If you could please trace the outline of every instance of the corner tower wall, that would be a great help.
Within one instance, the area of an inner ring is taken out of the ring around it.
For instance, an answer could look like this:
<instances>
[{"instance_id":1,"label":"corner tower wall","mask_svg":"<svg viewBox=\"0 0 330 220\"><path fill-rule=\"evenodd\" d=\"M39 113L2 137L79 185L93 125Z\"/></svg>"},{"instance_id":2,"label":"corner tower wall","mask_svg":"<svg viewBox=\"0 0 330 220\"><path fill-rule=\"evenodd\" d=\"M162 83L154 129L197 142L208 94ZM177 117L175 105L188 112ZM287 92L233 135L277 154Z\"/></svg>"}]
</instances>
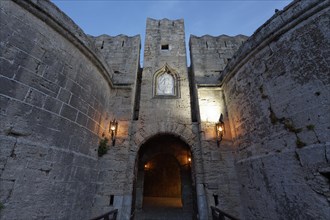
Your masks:
<instances>
[{"instance_id":1,"label":"corner tower wall","mask_svg":"<svg viewBox=\"0 0 330 220\"><path fill-rule=\"evenodd\" d=\"M1 28L0 33L1 38L0 47L1 55L0 64L0 200L4 207L1 211L1 219L42 219L46 218L59 219L87 219L91 217L92 207L95 202L95 195L101 184L102 170L98 165L97 151L99 140L103 135L109 136L108 131L109 120L113 118L113 104L118 94L123 95L122 91L130 91L130 88L123 89L114 86L111 80L112 70L107 65L98 51L82 30L49 1L38 1L38 5L33 1L0 1ZM126 99L120 98L122 104Z\"/></svg>"},{"instance_id":2,"label":"corner tower wall","mask_svg":"<svg viewBox=\"0 0 330 220\"><path fill-rule=\"evenodd\" d=\"M114 72L112 79L113 83L118 84L134 84L140 65L140 49L141 45L140 40L140 36L138 35L131 37L123 35L120 35L113 37L106 35L100 35L102 36L95 37L89 36L94 41L96 46L101 53L107 63L111 68Z\"/></svg>"},{"instance_id":3,"label":"corner tower wall","mask_svg":"<svg viewBox=\"0 0 330 220\"><path fill-rule=\"evenodd\" d=\"M139 51L138 37L119 36L115 37L103 36L94 38L96 45L74 23L49 1L0 1L0 38L0 201L4 206L0 214L1 219L41 219L45 218L68 219L87 219L119 207L119 219L129 219L131 214L136 163L139 148L148 140L158 134L168 134L186 142L190 147L199 219L208 219L208 206L215 204L213 194L218 195L220 208L230 213L248 219L329 219L329 139L330 84L329 73L329 1L314 0L304 1L295 1L264 24L239 50L223 70L226 61L237 49L242 39L231 38L191 37L192 71L187 70L183 20L158 20L148 19L143 73L139 68ZM177 77L178 92L172 97L157 97L157 73L169 71ZM109 137L108 126L113 117L119 121L116 143L101 159L96 156L100 137ZM224 116L226 131L219 148L216 143L214 126L222 112ZM223 48L224 39L235 42L231 48ZM219 71L220 75L209 75L214 70ZM108 205L113 195L114 205ZM190 111L191 107L199 110Z\"/></svg>"},{"instance_id":4,"label":"corner tower wall","mask_svg":"<svg viewBox=\"0 0 330 220\"><path fill-rule=\"evenodd\" d=\"M233 148L231 140L230 128L223 90L220 86L222 73L228 63L242 44L248 37L241 35L233 37L223 35L216 37L206 35L201 37L197 37L192 35L189 42L191 61L190 73L192 101L193 105L193 113L196 121L200 122L200 136L203 153L208 156L203 157L203 162L205 169L205 188L209 205L215 205L215 196L219 197L217 202L220 208L235 216L241 215L240 205L239 184L235 168L235 148ZM221 143L217 144L215 125L219 120L221 114L223 115L225 126L225 134Z\"/></svg>"},{"instance_id":5,"label":"corner tower wall","mask_svg":"<svg viewBox=\"0 0 330 220\"><path fill-rule=\"evenodd\" d=\"M284 10L277 13L250 37L224 71L223 89L225 97L234 144L238 154L236 166L239 179L242 202L244 208L243 215L248 219L326 219L330 218L329 198L330 114L330 76L329 67L330 5L329 1L295 1L288 6Z\"/></svg>"},{"instance_id":6,"label":"corner tower wall","mask_svg":"<svg viewBox=\"0 0 330 220\"><path fill-rule=\"evenodd\" d=\"M227 64L232 58L235 53L248 37L243 35L240 35L233 37L222 35L215 37L207 35L200 37L195 36L191 34L189 43L191 60L191 68L194 73L195 79L196 84L218 84L220 81L219 77Z\"/></svg>"}]
</instances>

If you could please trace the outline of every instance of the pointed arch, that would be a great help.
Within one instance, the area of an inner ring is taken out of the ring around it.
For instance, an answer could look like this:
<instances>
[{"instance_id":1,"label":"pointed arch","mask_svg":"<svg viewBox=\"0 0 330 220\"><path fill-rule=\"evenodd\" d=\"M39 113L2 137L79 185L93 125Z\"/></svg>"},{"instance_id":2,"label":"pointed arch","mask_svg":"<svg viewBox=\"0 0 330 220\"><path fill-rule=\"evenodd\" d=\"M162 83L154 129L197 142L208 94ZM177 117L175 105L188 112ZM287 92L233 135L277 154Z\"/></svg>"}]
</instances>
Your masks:
<instances>
[{"instance_id":1,"label":"pointed arch","mask_svg":"<svg viewBox=\"0 0 330 220\"><path fill-rule=\"evenodd\" d=\"M191 216L197 216L198 211L197 208L196 178L196 174L191 146L179 135L165 132L167 133L156 133L143 140L139 145L137 156L135 163L135 177L132 195L134 203L133 208L137 217L146 210L169 209L181 210L176 214L183 215L188 212ZM166 203L156 201L167 201Z\"/></svg>"},{"instance_id":2,"label":"pointed arch","mask_svg":"<svg viewBox=\"0 0 330 220\"><path fill-rule=\"evenodd\" d=\"M163 67L156 71L153 77L153 96L156 98L176 98L180 97L180 92L179 88L180 88L179 82L180 82L178 73L166 63Z\"/></svg>"}]
</instances>

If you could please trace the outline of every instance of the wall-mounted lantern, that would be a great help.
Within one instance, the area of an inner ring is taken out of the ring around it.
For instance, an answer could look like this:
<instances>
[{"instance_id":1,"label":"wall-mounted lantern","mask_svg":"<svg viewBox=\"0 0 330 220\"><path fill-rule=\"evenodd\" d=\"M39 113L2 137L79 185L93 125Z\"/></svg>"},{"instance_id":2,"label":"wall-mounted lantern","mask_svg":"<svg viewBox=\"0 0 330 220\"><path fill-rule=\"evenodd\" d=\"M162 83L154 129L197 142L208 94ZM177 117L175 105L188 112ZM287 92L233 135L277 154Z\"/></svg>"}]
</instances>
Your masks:
<instances>
[{"instance_id":1,"label":"wall-mounted lantern","mask_svg":"<svg viewBox=\"0 0 330 220\"><path fill-rule=\"evenodd\" d=\"M144 166L144 170L147 171L151 168L150 167L149 164L145 164Z\"/></svg>"},{"instance_id":2,"label":"wall-mounted lantern","mask_svg":"<svg viewBox=\"0 0 330 220\"><path fill-rule=\"evenodd\" d=\"M186 164L189 168L191 165L192 159L189 155L186 160L186 161L187 164Z\"/></svg>"},{"instance_id":3,"label":"wall-mounted lantern","mask_svg":"<svg viewBox=\"0 0 330 220\"><path fill-rule=\"evenodd\" d=\"M114 146L115 145L115 141L117 133L118 123L116 120L117 119L113 119L111 122L110 120L109 131L111 134L112 145Z\"/></svg>"},{"instance_id":4,"label":"wall-mounted lantern","mask_svg":"<svg viewBox=\"0 0 330 220\"><path fill-rule=\"evenodd\" d=\"M217 144L219 147L219 145L222 140L225 130L225 128L223 120L223 116L221 113L218 123L216 123L216 130Z\"/></svg>"}]
</instances>

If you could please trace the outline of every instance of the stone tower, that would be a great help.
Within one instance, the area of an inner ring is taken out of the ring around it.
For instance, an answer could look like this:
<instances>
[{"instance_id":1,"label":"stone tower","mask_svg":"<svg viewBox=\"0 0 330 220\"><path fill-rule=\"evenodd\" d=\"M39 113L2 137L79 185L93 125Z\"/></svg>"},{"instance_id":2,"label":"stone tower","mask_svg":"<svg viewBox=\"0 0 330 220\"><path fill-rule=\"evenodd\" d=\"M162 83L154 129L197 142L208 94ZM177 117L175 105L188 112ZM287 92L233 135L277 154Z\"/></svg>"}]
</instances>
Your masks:
<instances>
[{"instance_id":1,"label":"stone tower","mask_svg":"<svg viewBox=\"0 0 330 220\"><path fill-rule=\"evenodd\" d=\"M153 155L170 155L174 156L180 165L182 196L183 208L192 214L192 207L193 199L200 208L200 215L204 214L203 218L206 218L207 212L203 212L203 207L206 204L204 192L196 192L200 198L197 203L196 198L192 199L196 187L192 185L192 181L195 183L202 182L202 175L198 175L191 180L192 173L197 169L199 174L203 173L202 169L199 139L195 131L198 129L197 124L192 123L190 89L186 54L184 24L182 19L173 21L168 19L156 20L148 18L147 24L144 54L144 66L141 75L138 77L136 89L134 117L131 126L131 147L130 151L132 160L137 157L137 161L131 161L132 167L129 167L127 172L135 170L134 175L132 172L132 180L135 176L137 184L133 187L136 191L135 200L135 207L131 208L139 210L142 206L142 198L145 172L143 168L144 164L152 160ZM187 166L190 156L199 164L197 168L191 168ZM150 142L156 145L161 142L167 142L161 146L150 146Z\"/></svg>"},{"instance_id":2,"label":"stone tower","mask_svg":"<svg viewBox=\"0 0 330 220\"><path fill-rule=\"evenodd\" d=\"M171 21L166 19L160 20L149 19L147 21L146 37L144 55L144 66L142 74L140 104L139 120L147 122L150 126L150 123L169 122L174 122L179 120L185 123L191 122L190 107L190 100L188 76L186 57L184 21L180 20ZM156 117L150 117L151 114Z\"/></svg>"},{"instance_id":3,"label":"stone tower","mask_svg":"<svg viewBox=\"0 0 330 220\"><path fill-rule=\"evenodd\" d=\"M282 10L277 12L251 36L190 36L190 50L191 66L187 68L184 26L183 20L147 20L143 70L140 66L140 36L88 36L49 0L9 0L0 2L0 219L88 219L118 209L118 220L139 219L150 203L150 197L174 198L180 208L180 219L212 219L210 206L215 206L228 213L241 219L330 219L329 169L330 153L330 108L329 40L330 2L321 0L295 0ZM97 154L106 139L114 138L104 155ZM215 131L222 114L224 126L221 135ZM118 121L117 131L113 133L109 127L114 118ZM157 213L162 219L174 219Z\"/></svg>"}]
</instances>

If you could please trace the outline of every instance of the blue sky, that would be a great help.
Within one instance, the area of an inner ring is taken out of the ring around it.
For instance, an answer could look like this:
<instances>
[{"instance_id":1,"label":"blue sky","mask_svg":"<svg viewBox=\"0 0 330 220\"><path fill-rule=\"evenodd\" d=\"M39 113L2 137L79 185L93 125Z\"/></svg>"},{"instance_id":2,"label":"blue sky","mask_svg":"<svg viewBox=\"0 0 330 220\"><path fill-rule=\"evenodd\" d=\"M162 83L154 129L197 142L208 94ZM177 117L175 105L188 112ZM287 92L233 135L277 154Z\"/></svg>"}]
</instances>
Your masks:
<instances>
[{"instance_id":1,"label":"blue sky","mask_svg":"<svg viewBox=\"0 0 330 220\"><path fill-rule=\"evenodd\" d=\"M145 1L133 0L129 1L123 0L119 1L109 0L51 0L55 4L88 34L95 36L106 34L113 36L123 34L131 36L141 34L142 46L144 42L146 19L148 17L159 19L165 18L172 19L184 18L185 23L186 41L188 41L190 34L201 36L207 34L214 36L225 34L232 36L242 34L250 36L255 30L269 19L274 13L275 9L282 9L292 1L290 0L212 0L207 1L185 0L179 0L155 1L149 0Z\"/></svg>"}]
</instances>

